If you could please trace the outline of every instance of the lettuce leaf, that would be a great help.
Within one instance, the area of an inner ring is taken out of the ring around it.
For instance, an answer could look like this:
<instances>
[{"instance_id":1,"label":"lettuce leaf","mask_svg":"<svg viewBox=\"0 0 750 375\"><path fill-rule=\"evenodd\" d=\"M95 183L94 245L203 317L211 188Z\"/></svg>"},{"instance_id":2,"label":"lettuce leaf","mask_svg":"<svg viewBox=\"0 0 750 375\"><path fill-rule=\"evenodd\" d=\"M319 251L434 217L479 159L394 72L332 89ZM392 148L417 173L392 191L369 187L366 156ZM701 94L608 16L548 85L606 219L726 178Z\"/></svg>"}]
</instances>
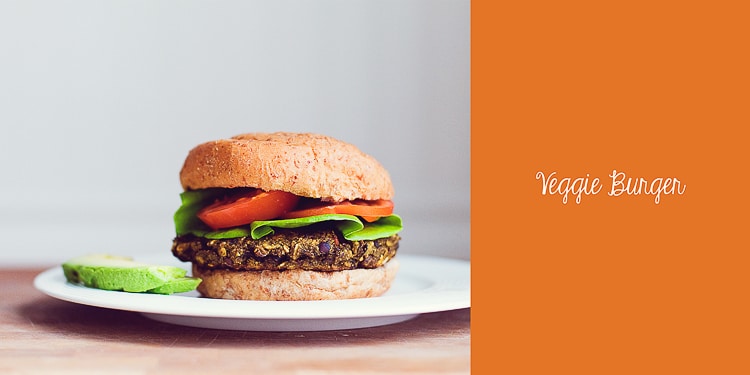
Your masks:
<instances>
[{"instance_id":1,"label":"lettuce leaf","mask_svg":"<svg viewBox=\"0 0 750 375\"><path fill-rule=\"evenodd\" d=\"M353 241L364 240L372 240L391 236L402 230L402 219L397 215L391 215L370 223L352 215L338 214L330 214L292 219L257 221L249 225L214 231L204 223L196 216L198 211L223 196L225 189L201 189L203 190L188 191L181 193L182 204L174 216L175 228L178 236L190 234L211 239L226 239L251 236L255 240L274 233L274 228L297 228L327 221L331 221L347 240Z\"/></svg>"},{"instance_id":2,"label":"lettuce leaf","mask_svg":"<svg viewBox=\"0 0 750 375\"><path fill-rule=\"evenodd\" d=\"M402 221L399 215L391 215L386 217L383 217L372 223L359 221L364 225L361 228L353 225L346 225L349 223L344 223L337 225L342 232L344 237L348 240L352 241L365 240L370 240L387 237L402 231ZM361 220L359 218L355 217L357 220Z\"/></svg>"},{"instance_id":3,"label":"lettuce leaf","mask_svg":"<svg viewBox=\"0 0 750 375\"><path fill-rule=\"evenodd\" d=\"M217 196L211 189L202 189L204 190L186 191L180 194L182 204L174 214L175 231L178 236L188 234L193 234L197 236L202 236L211 230L210 228L197 217L197 213L204 207L210 204Z\"/></svg>"}]
</instances>

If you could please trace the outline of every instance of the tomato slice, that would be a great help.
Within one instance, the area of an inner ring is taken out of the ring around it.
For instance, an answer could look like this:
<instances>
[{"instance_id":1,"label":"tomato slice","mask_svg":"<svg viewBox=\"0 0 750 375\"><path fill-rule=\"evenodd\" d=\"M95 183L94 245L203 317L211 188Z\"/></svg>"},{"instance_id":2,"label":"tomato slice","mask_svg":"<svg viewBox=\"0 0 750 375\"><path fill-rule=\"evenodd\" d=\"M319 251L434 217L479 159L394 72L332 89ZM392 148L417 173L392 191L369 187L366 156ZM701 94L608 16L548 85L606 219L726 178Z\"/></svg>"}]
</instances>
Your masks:
<instances>
[{"instance_id":1,"label":"tomato slice","mask_svg":"<svg viewBox=\"0 0 750 375\"><path fill-rule=\"evenodd\" d=\"M280 191L270 191L255 190L232 197L226 200L220 201L204 208L198 212L197 217L214 230L248 224L260 220L268 220L278 218L279 216L295 207L298 202L300 197L291 193Z\"/></svg>"},{"instance_id":2,"label":"tomato slice","mask_svg":"<svg viewBox=\"0 0 750 375\"><path fill-rule=\"evenodd\" d=\"M369 222L375 221L381 217L393 214L394 203L390 200L374 200L370 201L364 200L355 200L351 201L345 201L340 203L320 202L287 212L280 217L286 219L306 217L327 214L346 214L358 216Z\"/></svg>"}]
</instances>

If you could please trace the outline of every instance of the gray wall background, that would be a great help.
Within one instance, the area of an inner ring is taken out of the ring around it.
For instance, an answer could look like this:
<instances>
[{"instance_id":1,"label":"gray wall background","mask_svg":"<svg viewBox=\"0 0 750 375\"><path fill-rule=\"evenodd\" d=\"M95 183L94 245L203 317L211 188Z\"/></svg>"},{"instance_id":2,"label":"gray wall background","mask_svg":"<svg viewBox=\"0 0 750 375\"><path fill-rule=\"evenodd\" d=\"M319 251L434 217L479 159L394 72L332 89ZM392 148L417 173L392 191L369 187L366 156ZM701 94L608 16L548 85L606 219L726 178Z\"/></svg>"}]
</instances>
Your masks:
<instances>
[{"instance_id":1,"label":"gray wall background","mask_svg":"<svg viewBox=\"0 0 750 375\"><path fill-rule=\"evenodd\" d=\"M470 0L160 1L80 1L0 1L0 265L48 265L92 251L131 255L168 252L173 235L172 214L179 204L179 170L189 149L201 142L254 131L306 131L327 134L355 144L378 159L390 172L396 188L395 204L406 225L400 252L470 258L470 136Z\"/></svg>"}]
</instances>

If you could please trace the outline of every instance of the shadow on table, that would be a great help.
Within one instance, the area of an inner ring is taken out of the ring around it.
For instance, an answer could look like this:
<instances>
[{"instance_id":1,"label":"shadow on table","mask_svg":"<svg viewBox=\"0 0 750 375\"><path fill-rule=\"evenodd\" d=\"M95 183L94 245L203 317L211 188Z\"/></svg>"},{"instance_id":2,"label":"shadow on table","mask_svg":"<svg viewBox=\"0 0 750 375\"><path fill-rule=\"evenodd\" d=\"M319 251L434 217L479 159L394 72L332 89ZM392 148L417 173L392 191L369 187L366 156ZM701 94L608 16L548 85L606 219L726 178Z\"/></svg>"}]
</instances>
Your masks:
<instances>
[{"instance_id":1,"label":"shadow on table","mask_svg":"<svg viewBox=\"0 0 750 375\"><path fill-rule=\"evenodd\" d=\"M214 347L246 345L251 346L261 345L266 346L309 346L309 344L335 346L356 343L374 343L426 339L437 336L444 337L448 335L468 335L470 323L470 310L465 309L419 315L415 318L401 323L377 327L346 330L302 332L258 332L219 330L189 327L158 322L147 318L138 313L94 307L62 301L47 297L41 297L16 309L20 322L26 322L35 329L42 327L45 331L63 333L67 335L100 339L174 346L196 347L209 346Z\"/></svg>"}]
</instances>

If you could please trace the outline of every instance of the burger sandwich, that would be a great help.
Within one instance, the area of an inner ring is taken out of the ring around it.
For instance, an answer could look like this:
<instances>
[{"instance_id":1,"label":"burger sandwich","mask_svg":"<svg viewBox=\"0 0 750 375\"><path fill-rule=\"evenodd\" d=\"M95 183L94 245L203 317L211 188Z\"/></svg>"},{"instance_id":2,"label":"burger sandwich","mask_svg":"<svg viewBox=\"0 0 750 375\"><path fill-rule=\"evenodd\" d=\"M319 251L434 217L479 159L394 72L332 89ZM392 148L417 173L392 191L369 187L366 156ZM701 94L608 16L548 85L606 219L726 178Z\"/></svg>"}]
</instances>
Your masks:
<instances>
[{"instance_id":1,"label":"burger sandwich","mask_svg":"<svg viewBox=\"0 0 750 375\"><path fill-rule=\"evenodd\" d=\"M317 133L252 133L200 144L189 152L180 173L180 180L184 191L181 195L182 204L174 216L176 234L171 251L179 260L192 263L192 276L202 279L198 289L202 296L212 298L254 300L316 300L361 298L382 295L390 288L398 269L396 254L400 242L401 218L393 213L393 188L388 172L373 158L350 144Z\"/></svg>"}]
</instances>

